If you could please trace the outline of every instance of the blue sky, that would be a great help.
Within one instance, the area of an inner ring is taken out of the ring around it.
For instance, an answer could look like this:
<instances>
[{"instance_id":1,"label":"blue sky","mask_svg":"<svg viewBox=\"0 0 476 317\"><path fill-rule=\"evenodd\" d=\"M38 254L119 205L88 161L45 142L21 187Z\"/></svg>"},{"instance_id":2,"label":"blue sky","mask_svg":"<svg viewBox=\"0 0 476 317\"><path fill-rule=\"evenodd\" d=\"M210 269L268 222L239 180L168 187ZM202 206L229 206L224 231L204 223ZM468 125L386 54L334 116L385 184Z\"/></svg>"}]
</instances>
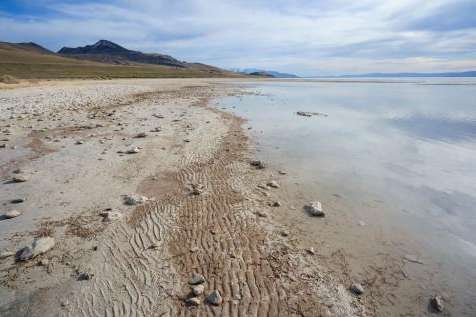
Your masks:
<instances>
[{"instance_id":1,"label":"blue sky","mask_svg":"<svg viewBox=\"0 0 476 317\"><path fill-rule=\"evenodd\" d=\"M169 54L182 60L202 62L228 68L240 68L255 67L295 73L302 75L329 75L346 73L419 71L424 72L456 71L476 69L476 0L362 0L358 1L342 0L276 0L272 1L256 0L227 1L223 0L105 0L101 1L79 0L0 0L0 40L12 42L33 41L55 51L64 46L80 46L93 43L100 39L108 39L131 49Z\"/></svg>"}]
</instances>

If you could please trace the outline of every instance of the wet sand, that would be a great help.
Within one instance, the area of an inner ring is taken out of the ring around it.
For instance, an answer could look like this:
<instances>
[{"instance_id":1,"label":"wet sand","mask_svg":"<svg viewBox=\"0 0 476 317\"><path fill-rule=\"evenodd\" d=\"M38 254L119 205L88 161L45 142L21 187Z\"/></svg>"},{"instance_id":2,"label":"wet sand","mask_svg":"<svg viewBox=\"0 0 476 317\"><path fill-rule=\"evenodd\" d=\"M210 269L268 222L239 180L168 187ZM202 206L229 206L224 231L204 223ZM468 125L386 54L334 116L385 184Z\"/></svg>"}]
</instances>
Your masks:
<instances>
[{"instance_id":1,"label":"wet sand","mask_svg":"<svg viewBox=\"0 0 476 317\"><path fill-rule=\"evenodd\" d=\"M18 218L0 220L0 250L14 252L35 238L49 236L55 238L55 247L25 262L15 262L15 256L0 258L0 316L165 316L186 315L250 316L373 316L372 302L353 294L349 289L351 280L343 278L341 272L329 272L315 251L304 245L300 235L274 216L287 187L274 188L266 183L286 177L270 166L260 170L251 165L253 147L242 127L242 119L209 107L209 100L244 93L238 80L182 79L151 80L78 81L38 83L0 90L1 153L0 163L2 212L16 209L22 213ZM192 296L189 282L194 273L204 276L204 294ZM124 198L132 194L148 197L148 202L134 206L125 205ZM214 306L205 298L216 289L221 295L221 302ZM103 214L117 211L121 217L105 223ZM25 176L26 182L10 182L15 175ZM13 204L12 200L22 198L25 202Z\"/></svg>"}]
</instances>

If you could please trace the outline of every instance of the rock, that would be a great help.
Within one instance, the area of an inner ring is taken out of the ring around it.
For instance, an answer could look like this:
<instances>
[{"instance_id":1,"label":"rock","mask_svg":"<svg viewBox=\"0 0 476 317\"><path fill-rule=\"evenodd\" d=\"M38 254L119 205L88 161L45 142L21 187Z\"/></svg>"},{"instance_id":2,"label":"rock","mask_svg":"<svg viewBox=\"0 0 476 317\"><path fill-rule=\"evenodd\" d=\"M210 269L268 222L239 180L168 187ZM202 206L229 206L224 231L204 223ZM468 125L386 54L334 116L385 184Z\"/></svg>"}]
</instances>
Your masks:
<instances>
[{"instance_id":1,"label":"rock","mask_svg":"<svg viewBox=\"0 0 476 317\"><path fill-rule=\"evenodd\" d=\"M83 281L92 279L93 275L93 274L86 272L79 272L78 275L77 280L79 281Z\"/></svg>"},{"instance_id":2,"label":"rock","mask_svg":"<svg viewBox=\"0 0 476 317\"><path fill-rule=\"evenodd\" d=\"M137 138L143 138L147 137L147 134L144 132L142 132L138 134L134 137Z\"/></svg>"},{"instance_id":3,"label":"rock","mask_svg":"<svg viewBox=\"0 0 476 317\"><path fill-rule=\"evenodd\" d=\"M222 298L219 291L218 290L214 290L213 292L209 294L207 298L207 302L212 305L218 306L219 305L222 303Z\"/></svg>"},{"instance_id":4,"label":"rock","mask_svg":"<svg viewBox=\"0 0 476 317\"><path fill-rule=\"evenodd\" d=\"M288 173L285 171L281 170L277 172L282 175L286 175Z\"/></svg>"},{"instance_id":5,"label":"rock","mask_svg":"<svg viewBox=\"0 0 476 317\"><path fill-rule=\"evenodd\" d=\"M437 312L442 312L444 308L442 297L437 295L437 296L432 297L430 300L430 304L433 309Z\"/></svg>"},{"instance_id":6,"label":"rock","mask_svg":"<svg viewBox=\"0 0 476 317\"><path fill-rule=\"evenodd\" d=\"M152 128L151 132L161 132L161 128L159 127L157 127L153 129Z\"/></svg>"},{"instance_id":7,"label":"rock","mask_svg":"<svg viewBox=\"0 0 476 317\"><path fill-rule=\"evenodd\" d=\"M188 143L192 141L189 139L184 139L184 142Z\"/></svg>"},{"instance_id":8,"label":"rock","mask_svg":"<svg viewBox=\"0 0 476 317\"><path fill-rule=\"evenodd\" d=\"M4 216L6 219L10 219L15 218L21 215L22 213L20 211L16 210L12 210L5 212Z\"/></svg>"},{"instance_id":9,"label":"rock","mask_svg":"<svg viewBox=\"0 0 476 317\"><path fill-rule=\"evenodd\" d=\"M115 211L105 211L107 212L103 212L100 214L103 218L103 222L111 222L116 221L122 218L123 214L121 212Z\"/></svg>"},{"instance_id":10,"label":"rock","mask_svg":"<svg viewBox=\"0 0 476 317\"><path fill-rule=\"evenodd\" d=\"M189 284L192 285L196 285L205 283L205 279L203 275L194 273L189 281Z\"/></svg>"},{"instance_id":11,"label":"rock","mask_svg":"<svg viewBox=\"0 0 476 317\"><path fill-rule=\"evenodd\" d=\"M351 285L350 289L354 294L359 295L363 294L364 293L364 289L362 285L358 283L355 283Z\"/></svg>"},{"instance_id":12,"label":"rock","mask_svg":"<svg viewBox=\"0 0 476 317\"><path fill-rule=\"evenodd\" d=\"M283 237L288 237L289 235L289 233L288 232L283 230L284 231L280 231L280 235Z\"/></svg>"},{"instance_id":13,"label":"rock","mask_svg":"<svg viewBox=\"0 0 476 317\"><path fill-rule=\"evenodd\" d=\"M187 298L185 301L186 305L191 306L199 306L201 303L200 299L196 297L190 297L192 298Z\"/></svg>"},{"instance_id":14,"label":"rock","mask_svg":"<svg viewBox=\"0 0 476 317\"><path fill-rule=\"evenodd\" d=\"M273 202L271 206L274 207L280 207L281 205L282 204L278 201L274 201L276 202Z\"/></svg>"},{"instance_id":15,"label":"rock","mask_svg":"<svg viewBox=\"0 0 476 317\"><path fill-rule=\"evenodd\" d=\"M325 213L323 211L321 202L317 201L313 202L311 202L308 204L304 206L304 208L307 212L313 216L318 217L324 217L325 215Z\"/></svg>"},{"instance_id":16,"label":"rock","mask_svg":"<svg viewBox=\"0 0 476 317\"><path fill-rule=\"evenodd\" d=\"M28 177L27 177L23 175L17 175L19 176L15 176L12 178L12 182L17 183L25 182L28 181Z\"/></svg>"},{"instance_id":17,"label":"rock","mask_svg":"<svg viewBox=\"0 0 476 317\"><path fill-rule=\"evenodd\" d=\"M311 255L315 255L315 252L314 248L311 247L311 248L306 249L306 252Z\"/></svg>"},{"instance_id":18,"label":"rock","mask_svg":"<svg viewBox=\"0 0 476 317\"><path fill-rule=\"evenodd\" d=\"M44 253L48 251L55 246L55 239L51 237L42 237L34 240L32 244L32 249L33 257Z\"/></svg>"},{"instance_id":19,"label":"rock","mask_svg":"<svg viewBox=\"0 0 476 317\"><path fill-rule=\"evenodd\" d=\"M311 113L302 111L297 111L296 114L300 116L311 117L312 115Z\"/></svg>"},{"instance_id":20,"label":"rock","mask_svg":"<svg viewBox=\"0 0 476 317\"><path fill-rule=\"evenodd\" d=\"M140 152L140 149L137 147L135 147L126 151L127 154L136 154Z\"/></svg>"},{"instance_id":21,"label":"rock","mask_svg":"<svg viewBox=\"0 0 476 317\"><path fill-rule=\"evenodd\" d=\"M12 199L10 202L10 203L15 204L23 203L25 200L24 198L15 198L17 199Z\"/></svg>"},{"instance_id":22,"label":"rock","mask_svg":"<svg viewBox=\"0 0 476 317\"><path fill-rule=\"evenodd\" d=\"M31 247L27 246L22 248L16 252L15 257L16 261L25 261L29 260L33 258L33 255Z\"/></svg>"},{"instance_id":23,"label":"rock","mask_svg":"<svg viewBox=\"0 0 476 317\"><path fill-rule=\"evenodd\" d=\"M259 217L267 218L265 217L267 217L267 214L263 212L259 211L255 211L257 212L255 214Z\"/></svg>"},{"instance_id":24,"label":"rock","mask_svg":"<svg viewBox=\"0 0 476 317\"><path fill-rule=\"evenodd\" d=\"M406 261L418 264L424 264L424 262L423 262L416 257L415 255L408 254L404 256L404 258Z\"/></svg>"},{"instance_id":25,"label":"rock","mask_svg":"<svg viewBox=\"0 0 476 317\"><path fill-rule=\"evenodd\" d=\"M280 187L278 183L277 182L273 180L273 181L268 182L267 185L268 186L274 188L278 188Z\"/></svg>"},{"instance_id":26,"label":"rock","mask_svg":"<svg viewBox=\"0 0 476 317\"><path fill-rule=\"evenodd\" d=\"M126 205L130 205L131 206L143 204L149 200L147 197L135 194L130 194L132 195L127 195L124 200Z\"/></svg>"},{"instance_id":27,"label":"rock","mask_svg":"<svg viewBox=\"0 0 476 317\"><path fill-rule=\"evenodd\" d=\"M259 160L254 160L250 162L250 165L256 167L258 169L264 169L265 167L265 166L264 162L263 162Z\"/></svg>"},{"instance_id":28,"label":"rock","mask_svg":"<svg viewBox=\"0 0 476 317\"><path fill-rule=\"evenodd\" d=\"M80 140L79 140L75 142L77 143L75 144L79 145L84 144L84 141Z\"/></svg>"},{"instance_id":29,"label":"rock","mask_svg":"<svg viewBox=\"0 0 476 317\"><path fill-rule=\"evenodd\" d=\"M199 195L203 193L203 188L204 188L203 184L191 184L191 194L194 195Z\"/></svg>"},{"instance_id":30,"label":"rock","mask_svg":"<svg viewBox=\"0 0 476 317\"><path fill-rule=\"evenodd\" d=\"M203 284L198 284L200 285L193 286L192 289L192 294L196 296L197 296L201 295L204 291L205 288Z\"/></svg>"}]
</instances>

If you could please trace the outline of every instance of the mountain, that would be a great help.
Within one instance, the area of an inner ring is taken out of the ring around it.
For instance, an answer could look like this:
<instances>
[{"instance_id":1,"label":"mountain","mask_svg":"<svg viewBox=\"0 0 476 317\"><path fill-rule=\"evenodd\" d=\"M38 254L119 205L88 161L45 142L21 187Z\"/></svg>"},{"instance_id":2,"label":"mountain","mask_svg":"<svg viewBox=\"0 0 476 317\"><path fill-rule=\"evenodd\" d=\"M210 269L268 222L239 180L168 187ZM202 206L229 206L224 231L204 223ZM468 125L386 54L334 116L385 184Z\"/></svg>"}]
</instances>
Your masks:
<instances>
[{"instance_id":1,"label":"mountain","mask_svg":"<svg viewBox=\"0 0 476 317\"><path fill-rule=\"evenodd\" d=\"M16 43L0 42L0 75L7 75L22 79L91 78L100 79L113 78L157 78L208 77L243 77L238 74L223 70L219 68L199 63L189 63L181 62L169 56L157 54L145 54L128 50L116 44L106 41L101 41L93 45L77 49L71 49L65 48L61 50L67 54L58 54L34 43ZM68 54L70 52L98 52L90 54ZM131 59L139 59L142 63L129 60ZM151 63L146 63L142 61L151 61Z\"/></svg>"},{"instance_id":2,"label":"mountain","mask_svg":"<svg viewBox=\"0 0 476 317\"><path fill-rule=\"evenodd\" d=\"M393 78L404 77L476 77L476 71L466 71L462 72L452 72L430 73L378 73L356 74L352 75L330 76L317 76L313 78L324 77L347 78L388 78L395 77Z\"/></svg>"},{"instance_id":3,"label":"mountain","mask_svg":"<svg viewBox=\"0 0 476 317\"><path fill-rule=\"evenodd\" d=\"M264 77L274 78L276 77L271 74L267 72L263 71L255 71L257 72L252 72L247 74L251 76Z\"/></svg>"},{"instance_id":4,"label":"mountain","mask_svg":"<svg viewBox=\"0 0 476 317\"><path fill-rule=\"evenodd\" d=\"M294 74L285 73L269 70L264 70L253 68L247 68L243 69L235 68L236 69L232 69L232 71L253 75L253 73L259 73L271 75L266 77L285 78L298 78L300 77Z\"/></svg>"},{"instance_id":5,"label":"mountain","mask_svg":"<svg viewBox=\"0 0 476 317\"><path fill-rule=\"evenodd\" d=\"M179 61L171 56L159 54L149 54L127 49L115 43L105 40L100 40L94 44L75 48L64 47L57 52L59 54L64 56L115 64L136 64L134 63L148 64L163 65L177 67L187 67L187 63Z\"/></svg>"}]
</instances>

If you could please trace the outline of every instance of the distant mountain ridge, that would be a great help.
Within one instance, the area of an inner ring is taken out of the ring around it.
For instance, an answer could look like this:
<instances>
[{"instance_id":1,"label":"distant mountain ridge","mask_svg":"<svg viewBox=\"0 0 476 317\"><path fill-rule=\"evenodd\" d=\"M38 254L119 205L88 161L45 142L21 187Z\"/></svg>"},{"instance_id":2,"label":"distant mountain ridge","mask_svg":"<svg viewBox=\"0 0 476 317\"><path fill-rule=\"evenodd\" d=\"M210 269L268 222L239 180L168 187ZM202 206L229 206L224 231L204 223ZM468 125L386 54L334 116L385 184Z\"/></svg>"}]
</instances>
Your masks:
<instances>
[{"instance_id":1,"label":"distant mountain ridge","mask_svg":"<svg viewBox=\"0 0 476 317\"><path fill-rule=\"evenodd\" d=\"M230 69L233 71L257 76L256 72L262 76L268 77L283 78L300 78L297 75L288 73L284 73L271 70L265 70L254 68L243 68L245 69L233 68L235 69Z\"/></svg>"},{"instance_id":2,"label":"distant mountain ridge","mask_svg":"<svg viewBox=\"0 0 476 317\"><path fill-rule=\"evenodd\" d=\"M410 77L408 78L415 77L476 77L476 71L464 71L462 72L450 72L428 73L414 73L410 72L402 73L375 73L357 74L351 75L329 76L314 76L310 78L387 78Z\"/></svg>"},{"instance_id":3,"label":"distant mountain ridge","mask_svg":"<svg viewBox=\"0 0 476 317\"><path fill-rule=\"evenodd\" d=\"M161 65L185 68L188 64L186 62L182 62L168 55L143 53L139 51L135 51L127 49L117 44L107 40L100 40L94 44L76 48L64 47L59 50L58 54L69 57L73 57L83 59L96 61L105 63L124 64L136 63Z\"/></svg>"}]
</instances>

